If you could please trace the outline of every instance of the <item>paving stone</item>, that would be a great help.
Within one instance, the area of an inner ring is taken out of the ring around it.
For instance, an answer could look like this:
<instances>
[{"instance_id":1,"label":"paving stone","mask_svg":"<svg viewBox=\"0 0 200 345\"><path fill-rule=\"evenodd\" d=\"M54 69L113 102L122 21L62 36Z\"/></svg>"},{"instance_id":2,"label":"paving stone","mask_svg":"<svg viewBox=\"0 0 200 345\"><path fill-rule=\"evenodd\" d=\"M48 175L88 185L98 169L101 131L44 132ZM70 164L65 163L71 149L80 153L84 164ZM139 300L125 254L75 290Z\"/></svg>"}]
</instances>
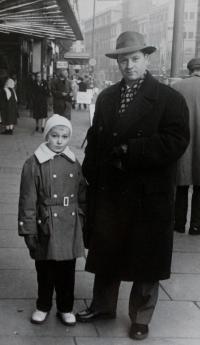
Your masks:
<instances>
[{"instance_id":1,"label":"paving stone","mask_svg":"<svg viewBox=\"0 0 200 345\"><path fill-rule=\"evenodd\" d=\"M0 344L5 345L75 345L74 338L67 337L63 337L51 336L52 337L36 336L32 337L24 336L22 337L17 334L13 336L0 336Z\"/></svg>"},{"instance_id":2,"label":"paving stone","mask_svg":"<svg viewBox=\"0 0 200 345\"><path fill-rule=\"evenodd\" d=\"M76 260L76 271L84 271L85 267L85 258L83 257L79 258Z\"/></svg>"},{"instance_id":3,"label":"paving stone","mask_svg":"<svg viewBox=\"0 0 200 345\"><path fill-rule=\"evenodd\" d=\"M151 325L150 332L151 337L174 338L190 339L194 339L199 338L199 344L200 342L200 326L199 328L200 320L200 310L194 303L190 302L182 302L172 301L159 301L153 317ZM191 343L188 341L188 345Z\"/></svg>"},{"instance_id":4,"label":"paving stone","mask_svg":"<svg viewBox=\"0 0 200 345\"><path fill-rule=\"evenodd\" d=\"M88 338L81 338L77 337L76 340L77 345L141 345L141 341L132 340L128 338L124 338L118 337L120 338L112 337L113 338L106 337L108 338L103 337L99 338L92 338L94 337ZM170 338L172 339L167 338L163 338L153 339L149 336L148 338L142 341L142 345L199 345L199 339L184 339Z\"/></svg>"},{"instance_id":5,"label":"paving stone","mask_svg":"<svg viewBox=\"0 0 200 345\"><path fill-rule=\"evenodd\" d=\"M27 269L32 268L33 264L32 265L33 260L30 257L28 251L28 249L24 247L25 248L1 248L0 253L0 269Z\"/></svg>"},{"instance_id":6,"label":"paving stone","mask_svg":"<svg viewBox=\"0 0 200 345\"><path fill-rule=\"evenodd\" d=\"M194 301L200 301L200 275L194 274L171 274L171 279L161 282L162 286L171 297L173 300L177 300Z\"/></svg>"},{"instance_id":7,"label":"paving stone","mask_svg":"<svg viewBox=\"0 0 200 345\"><path fill-rule=\"evenodd\" d=\"M34 264L32 261L32 270L0 270L0 299L26 299L31 298L35 299L37 294L36 271L35 273Z\"/></svg>"},{"instance_id":8,"label":"paving stone","mask_svg":"<svg viewBox=\"0 0 200 345\"><path fill-rule=\"evenodd\" d=\"M17 218L15 214L10 214L4 215L6 214L1 214L0 219L1 219L0 224L0 230L8 230L17 231L18 221L17 223Z\"/></svg>"},{"instance_id":9,"label":"paving stone","mask_svg":"<svg viewBox=\"0 0 200 345\"><path fill-rule=\"evenodd\" d=\"M10 203L0 202L0 215L3 214L5 215L10 214L15 214L17 218L18 210L18 200L16 200L16 203Z\"/></svg>"},{"instance_id":10,"label":"paving stone","mask_svg":"<svg viewBox=\"0 0 200 345\"><path fill-rule=\"evenodd\" d=\"M186 234L181 234L175 233L174 240L174 252L196 253L200 253L200 236L193 236Z\"/></svg>"},{"instance_id":11,"label":"paving stone","mask_svg":"<svg viewBox=\"0 0 200 345\"><path fill-rule=\"evenodd\" d=\"M93 285L94 275L87 272L77 272L76 274L76 278L75 293L77 298L88 299L92 298Z\"/></svg>"},{"instance_id":12,"label":"paving stone","mask_svg":"<svg viewBox=\"0 0 200 345\"><path fill-rule=\"evenodd\" d=\"M175 273L182 273L195 274L200 273L200 253L173 253L172 264L172 272Z\"/></svg>"},{"instance_id":13,"label":"paving stone","mask_svg":"<svg viewBox=\"0 0 200 345\"><path fill-rule=\"evenodd\" d=\"M35 302L28 300L0 300L0 336L10 336L17 333L19 336L44 337L56 337L54 336L60 337L89 336L87 337L93 336L94 338L97 334L94 325L90 324L85 325L77 323L76 327L67 327L62 324L56 317L56 310L54 305L45 324L41 325L34 325L29 322L32 311L35 309ZM74 309L75 313L76 311L84 308L84 303L81 301L75 301ZM67 345L67 338L66 343Z\"/></svg>"},{"instance_id":14,"label":"paving stone","mask_svg":"<svg viewBox=\"0 0 200 345\"><path fill-rule=\"evenodd\" d=\"M18 205L19 193L12 193L6 192L8 193L1 193L0 196L0 201L1 205L3 203L7 205L9 207L11 207L14 203L14 205ZM0 178L0 180L0 185L2 182Z\"/></svg>"},{"instance_id":15,"label":"paving stone","mask_svg":"<svg viewBox=\"0 0 200 345\"><path fill-rule=\"evenodd\" d=\"M190 302L159 301L156 307L150 327L150 337L153 338L187 338L191 339L200 338L200 329L199 325L200 321L200 310L194 303ZM118 300L117 319L105 321L101 320L95 322L95 325L98 331L99 337L127 337L129 326L130 328L130 321L128 315L128 300ZM176 343L172 344L176 345Z\"/></svg>"},{"instance_id":16,"label":"paving stone","mask_svg":"<svg viewBox=\"0 0 200 345\"><path fill-rule=\"evenodd\" d=\"M0 248L25 248L25 244L23 238L19 236L18 235L17 231L13 231L1 230L0 228Z\"/></svg>"}]
</instances>

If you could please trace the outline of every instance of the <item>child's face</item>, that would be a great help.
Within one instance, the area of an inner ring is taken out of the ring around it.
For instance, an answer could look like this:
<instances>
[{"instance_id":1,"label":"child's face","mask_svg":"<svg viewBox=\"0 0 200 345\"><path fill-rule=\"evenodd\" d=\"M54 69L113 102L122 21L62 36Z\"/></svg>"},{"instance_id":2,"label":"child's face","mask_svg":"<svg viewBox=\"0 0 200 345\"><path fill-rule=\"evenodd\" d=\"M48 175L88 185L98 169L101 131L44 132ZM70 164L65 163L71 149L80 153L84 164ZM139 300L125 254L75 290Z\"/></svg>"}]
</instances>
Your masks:
<instances>
[{"instance_id":1,"label":"child's face","mask_svg":"<svg viewBox=\"0 0 200 345\"><path fill-rule=\"evenodd\" d=\"M70 137L70 131L68 127L59 125L52 128L47 135L46 141L47 139L47 145L49 148L51 150L56 153L61 153L66 147L69 141Z\"/></svg>"}]
</instances>

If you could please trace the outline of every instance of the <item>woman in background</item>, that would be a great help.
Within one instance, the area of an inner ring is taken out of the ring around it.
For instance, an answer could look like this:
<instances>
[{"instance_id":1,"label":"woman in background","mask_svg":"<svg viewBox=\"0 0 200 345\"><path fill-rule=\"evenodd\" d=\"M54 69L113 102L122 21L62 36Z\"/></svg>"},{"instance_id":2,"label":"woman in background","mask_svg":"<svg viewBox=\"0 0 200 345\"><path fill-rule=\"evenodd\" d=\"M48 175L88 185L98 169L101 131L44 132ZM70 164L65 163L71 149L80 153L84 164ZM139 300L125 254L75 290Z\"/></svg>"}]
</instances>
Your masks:
<instances>
[{"instance_id":1,"label":"woman in background","mask_svg":"<svg viewBox=\"0 0 200 345\"><path fill-rule=\"evenodd\" d=\"M13 89L14 85L14 81L10 78L9 79L8 73L6 69L1 69L0 72L0 108L1 118L2 124L5 128L3 132L0 133L2 134L11 135L13 134L14 126L17 122L18 113L17 104L17 99L16 94Z\"/></svg>"}]
</instances>

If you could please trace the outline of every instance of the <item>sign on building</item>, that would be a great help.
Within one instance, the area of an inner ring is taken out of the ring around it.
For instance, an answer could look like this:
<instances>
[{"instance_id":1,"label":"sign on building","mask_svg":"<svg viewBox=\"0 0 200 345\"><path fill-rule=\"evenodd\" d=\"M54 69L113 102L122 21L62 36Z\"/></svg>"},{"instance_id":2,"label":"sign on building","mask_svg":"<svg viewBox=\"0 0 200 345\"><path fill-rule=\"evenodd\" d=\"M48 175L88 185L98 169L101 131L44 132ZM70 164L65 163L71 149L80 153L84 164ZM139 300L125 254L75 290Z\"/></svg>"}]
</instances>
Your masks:
<instances>
[{"instance_id":1,"label":"sign on building","mask_svg":"<svg viewBox=\"0 0 200 345\"><path fill-rule=\"evenodd\" d=\"M56 68L59 69L63 69L68 68L68 61L64 60L58 60L56 63Z\"/></svg>"}]
</instances>

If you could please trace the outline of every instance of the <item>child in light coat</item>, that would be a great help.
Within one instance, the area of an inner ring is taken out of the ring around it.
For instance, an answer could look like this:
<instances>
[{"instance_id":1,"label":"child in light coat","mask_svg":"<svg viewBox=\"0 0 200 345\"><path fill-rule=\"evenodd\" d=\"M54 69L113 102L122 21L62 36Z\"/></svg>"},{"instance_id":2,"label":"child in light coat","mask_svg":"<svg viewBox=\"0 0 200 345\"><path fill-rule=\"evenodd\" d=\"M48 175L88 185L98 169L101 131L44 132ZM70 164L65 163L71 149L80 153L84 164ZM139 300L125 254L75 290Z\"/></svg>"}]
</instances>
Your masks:
<instances>
[{"instance_id":1,"label":"child in light coat","mask_svg":"<svg viewBox=\"0 0 200 345\"><path fill-rule=\"evenodd\" d=\"M85 201L85 181L82 176L80 165L73 152L69 149L68 144L72 134L72 127L70 121L62 116L55 114L47 120L44 131L45 142L40 145L29 159L25 162L22 173L20 190L18 224L19 224L19 235L24 237L27 246L31 256L35 261L38 285L38 296L36 304L36 309L33 313L31 319L32 323L40 324L45 321L52 306L52 301L54 288L56 292L57 315L61 322L67 325L75 325L76 319L73 312L75 273L75 268L76 258L84 255L84 249L81 223L84 216L83 210Z\"/></svg>"}]
</instances>

